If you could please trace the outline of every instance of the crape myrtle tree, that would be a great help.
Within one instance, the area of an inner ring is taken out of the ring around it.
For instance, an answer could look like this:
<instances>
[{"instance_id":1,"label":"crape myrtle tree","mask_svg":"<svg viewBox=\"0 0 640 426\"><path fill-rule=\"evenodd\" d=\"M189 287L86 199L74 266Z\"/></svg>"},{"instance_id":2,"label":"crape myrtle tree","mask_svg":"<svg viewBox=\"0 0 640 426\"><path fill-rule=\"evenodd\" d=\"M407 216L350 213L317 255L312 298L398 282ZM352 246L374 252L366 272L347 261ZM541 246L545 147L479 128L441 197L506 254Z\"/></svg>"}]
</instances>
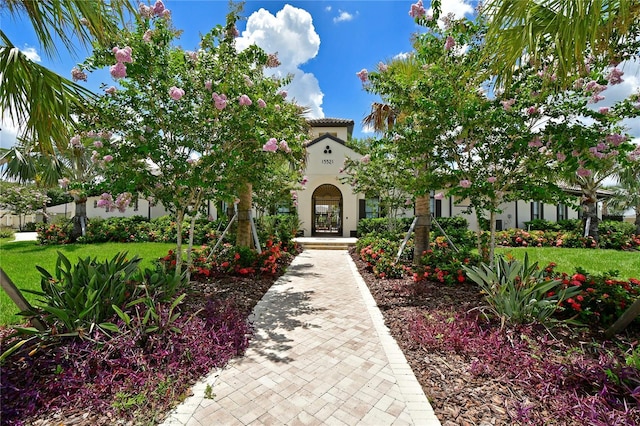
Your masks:
<instances>
[{"instance_id":1,"label":"crape myrtle tree","mask_svg":"<svg viewBox=\"0 0 640 426\"><path fill-rule=\"evenodd\" d=\"M615 192L613 199L609 201L608 205L622 212L628 209L635 211L635 218L634 223L636 227L636 234L640 236L640 144L635 149L627 155L627 163L621 166L616 174L617 184L613 189Z\"/></svg>"},{"instance_id":2,"label":"crape myrtle tree","mask_svg":"<svg viewBox=\"0 0 640 426\"><path fill-rule=\"evenodd\" d=\"M637 93L608 107L598 107L598 103L604 100L607 87L621 83L623 72L615 67L609 67L592 69L587 76L575 79L572 88L562 91L545 91L543 87L549 87L547 80L556 78L547 68L540 69L534 74L530 74L525 84L510 93L511 97L503 102L514 109L531 115L538 131L528 144L531 148L555 163L553 167L559 183L578 187L582 192L580 207L582 213L584 234L592 237L598 242L598 220L597 213L598 193L607 178L613 177L618 169L629 163L629 153L635 149L622 125L622 119L637 117L640 112Z\"/></svg>"},{"instance_id":3,"label":"crape myrtle tree","mask_svg":"<svg viewBox=\"0 0 640 426\"><path fill-rule=\"evenodd\" d=\"M36 212L43 211L49 200L44 190L32 184L26 185L10 182L0 181L0 208L18 216L19 222L19 229L23 229L23 217Z\"/></svg>"},{"instance_id":4,"label":"crape myrtle tree","mask_svg":"<svg viewBox=\"0 0 640 426\"><path fill-rule=\"evenodd\" d=\"M403 188L415 201L415 213L417 220L415 231L415 249L414 264L419 265L422 253L429 249L431 220L430 193L449 185L453 178L452 171L453 167L447 155L460 138L464 138L469 130L466 126L473 102L478 96L479 83L482 79L479 57L482 39L476 23L466 20L456 21L446 18L444 28L439 27L434 19L427 15L421 1L412 6L410 14L418 23L426 26L427 32L414 36L414 51L407 58L394 60L387 64L379 63L377 71L369 73L366 69L358 73L368 92L379 94L384 103L375 104L372 114L378 117L370 121L381 124L387 137L394 142L398 160L409 166L410 170L402 180Z\"/></svg>"},{"instance_id":5,"label":"crape myrtle tree","mask_svg":"<svg viewBox=\"0 0 640 426\"><path fill-rule=\"evenodd\" d=\"M240 7L234 7L227 17L226 26L219 25L203 37L198 51L186 51L173 45L179 33L171 25L170 12L159 0L152 8L141 4L135 30L121 32L115 46L100 46L80 68L90 69L108 66L118 86L104 86L104 94L94 106L93 114L82 117L86 127L83 136L94 139L95 160L103 165L104 192L98 205L121 209L139 194L160 203L175 214L178 229L176 257L177 271L181 271L183 220L188 216L191 220L191 236L195 218L206 200L239 201L241 212L238 245L250 246L250 230L242 234L248 219L246 212L251 209L250 184L269 172L270 165L277 156L301 157L302 143L298 136L301 125L299 107L285 101L283 94L278 92L283 82L274 78L264 78L263 69L268 66L278 66L277 58L253 46L238 53L234 40L237 35L236 23ZM186 259L190 260L191 237Z\"/></svg>"},{"instance_id":6,"label":"crape myrtle tree","mask_svg":"<svg viewBox=\"0 0 640 426\"><path fill-rule=\"evenodd\" d=\"M367 153L359 159L347 158L341 172L345 175L339 179L352 185L355 192L362 193L368 198L378 198L380 214L388 219L388 230L391 232L395 231L396 219L400 210L405 206L414 204L407 197L407 193L402 189L405 185L400 182L404 177L413 173L407 164L402 162L395 153L396 144L383 138L375 141L370 141L366 149L360 148Z\"/></svg>"}]
</instances>

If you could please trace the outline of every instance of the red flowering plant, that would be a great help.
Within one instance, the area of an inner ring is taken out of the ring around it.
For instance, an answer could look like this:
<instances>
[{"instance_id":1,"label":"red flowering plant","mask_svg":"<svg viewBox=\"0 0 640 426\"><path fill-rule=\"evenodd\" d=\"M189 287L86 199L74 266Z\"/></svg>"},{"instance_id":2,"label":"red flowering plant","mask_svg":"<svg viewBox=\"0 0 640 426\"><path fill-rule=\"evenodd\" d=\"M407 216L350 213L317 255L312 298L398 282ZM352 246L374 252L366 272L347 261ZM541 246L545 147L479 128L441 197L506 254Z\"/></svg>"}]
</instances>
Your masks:
<instances>
[{"instance_id":1,"label":"red flowering plant","mask_svg":"<svg viewBox=\"0 0 640 426\"><path fill-rule=\"evenodd\" d=\"M466 282L468 278L463 266L469 266L478 265L481 260L479 256L471 253L468 249L462 249L457 253L443 238L439 237L431 244L433 249L426 252L422 255L421 267L412 269L414 282L419 282L423 280L428 280L435 281L449 285L459 284Z\"/></svg>"},{"instance_id":2,"label":"red flowering plant","mask_svg":"<svg viewBox=\"0 0 640 426\"><path fill-rule=\"evenodd\" d=\"M580 267L576 268L576 273L572 275L565 273L559 273L555 271L556 264L552 263L545 268L545 273L548 277L561 280L564 287L578 287L582 290L576 295L562 302L563 309L561 317L575 319L585 324L607 326L616 321L624 312L640 295L640 280L633 278L626 280L617 279L618 271L609 271L603 274L590 274ZM637 318L636 323L640 322Z\"/></svg>"}]
</instances>

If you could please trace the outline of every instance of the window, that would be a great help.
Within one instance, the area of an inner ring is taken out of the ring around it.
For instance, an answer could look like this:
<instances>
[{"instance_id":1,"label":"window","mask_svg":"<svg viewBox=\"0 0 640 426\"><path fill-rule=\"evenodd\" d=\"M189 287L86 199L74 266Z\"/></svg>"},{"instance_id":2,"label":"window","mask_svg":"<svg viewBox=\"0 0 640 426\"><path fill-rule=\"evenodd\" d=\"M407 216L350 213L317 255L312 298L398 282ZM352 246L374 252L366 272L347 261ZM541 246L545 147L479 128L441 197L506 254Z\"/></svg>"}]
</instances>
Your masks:
<instances>
[{"instance_id":1,"label":"window","mask_svg":"<svg viewBox=\"0 0 640 426\"><path fill-rule=\"evenodd\" d=\"M442 216L442 200L436 200L434 197L434 192L432 191L430 198L430 209L433 216L437 218Z\"/></svg>"},{"instance_id":2,"label":"window","mask_svg":"<svg viewBox=\"0 0 640 426\"><path fill-rule=\"evenodd\" d=\"M566 220L568 219L568 209L567 205L561 203L557 205L557 221Z\"/></svg>"},{"instance_id":3,"label":"window","mask_svg":"<svg viewBox=\"0 0 640 426\"><path fill-rule=\"evenodd\" d=\"M380 211L379 198L371 198L366 200L365 205L365 217L368 218L376 218L380 217Z\"/></svg>"},{"instance_id":4,"label":"window","mask_svg":"<svg viewBox=\"0 0 640 426\"><path fill-rule=\"evenodd\" d=\"M134 205L134 211L138 211L139 210L139 206L138 199L136 199Z\"/></svg>"},{"instance_id":5,"label":"window","mask_svg":"<svg viewBox=\"0 0 640 426\"><path fill-rule=\"evenodd\" d=\"M531 220L540 219L544 219L543 208L544 207L542 202L538 201L535 201L531 203Z\"/></svg>"}]
</instances>

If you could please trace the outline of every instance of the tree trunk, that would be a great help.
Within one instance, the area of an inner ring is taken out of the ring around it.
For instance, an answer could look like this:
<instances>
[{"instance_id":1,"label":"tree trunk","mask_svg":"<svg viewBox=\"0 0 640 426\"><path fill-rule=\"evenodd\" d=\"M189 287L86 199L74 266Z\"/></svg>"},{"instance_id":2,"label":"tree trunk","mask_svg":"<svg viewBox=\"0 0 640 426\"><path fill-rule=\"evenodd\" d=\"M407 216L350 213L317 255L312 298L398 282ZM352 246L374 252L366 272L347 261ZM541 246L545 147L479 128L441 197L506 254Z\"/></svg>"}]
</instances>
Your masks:
<instances>
[{"instance_id":1,"label":"tree trunk","mask_svg":"<svg viewBox=\"0 0 640 426\"><path fill-rule=\"evenodd\" d=\"M252 247L252 237L250 217L252 204L252 184L246 182L241 188L239 196L238 211L238 222L237 231L236 246L241 247Z\"/></svg>"},{"instance_id":2,"label":"tree trunk","mask_svg":"<svg viewBox=\"0 0 640 426\"><path fill-rule=\"evenodd\" d=\"M190 279L192 260L192 253L194 237L195 225L196 219L196 215L192 213L190 222L189 235L188 247L186 253L187 258L186 261L186 269L187 267L186 280L189 284Z\"/></svg>"},{"instance_id":3,"label":"tree trunk","mask_svg":"<svg viewBox=\"0 0 640 426\"><path fill-rule=\"evenodd\" d=\"M598 230L597 203L596 193L584 193L584 198L582 202L582 208L583 216L582 223L583 235L593 237L597 244L599 241Z\"/></svg>"},{"instance_id":4,"label":"tree trunk","mask_svg":"<svg viewBox=\"0 0 640 426\"><path fill-rule=\"evenodd\" d=\"M494 210L490 210L490 231L489 254L489 261L490 267L494 267L495 257L495 243L496 225L495 220L496 214Z\"/></svg>"},{"instance_id":5,"label":"tree trunk","mask_svg":"<svg viewBox=\"0 0 640 426\"><path fill-rule=\"evenodd\" d=\"M430 234L431 222L430 199L429 193L416 198L416 203L415 207L417 220L415 228L415 244L413 262L414 266L421 266L423 253L430 249Z\"/></svg>"},{"instance_id":6,"label":"tree trunk","mask_svg":"<svg viewBox=\"0 0 640 426\"><path fill-rule=\"evenodd\" d=\"M182 266L182 229L184 218L184 210L178 210L176 216L177 243L176 250L176 274L179 275L181 274Z\"/></svg>"},{"instance_id":7,"label":"tree trunk","mask_svg":"<svg viewBox=\"0 0 640 426\"><path fill-rule=\"evenodd\" d=\"M636 228L636 235L640 235L640 204L638 204L635 208L636 215L635 216L635 223L634 221Z\"/></svg>"},{"instance_id":8,"label":"tree trunk","mask_svg":"<svg viewBox=\"0 0 640 426\"><path fill-rule=\"evenodd\" d=\"M71 235L72 240L75 240L81 236L84 236L86 233L87 217L87 210L86 206L87 198L83 196L81 197L74 197L75 205L75 215L72 219L73 227Z\"/></svg>"}]
</instances>

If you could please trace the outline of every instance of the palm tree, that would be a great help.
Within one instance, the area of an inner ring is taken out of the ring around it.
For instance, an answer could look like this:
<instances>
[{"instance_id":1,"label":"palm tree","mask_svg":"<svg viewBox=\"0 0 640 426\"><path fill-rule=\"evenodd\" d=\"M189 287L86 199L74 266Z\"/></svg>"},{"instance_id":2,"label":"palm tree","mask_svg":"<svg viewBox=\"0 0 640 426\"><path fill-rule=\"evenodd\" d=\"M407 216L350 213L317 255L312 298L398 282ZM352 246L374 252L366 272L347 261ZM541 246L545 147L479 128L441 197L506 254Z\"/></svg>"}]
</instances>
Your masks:
<instances>
[{"instance_id":1,"label":"palm tree","mask_svg":"<svg viewBox=\"0 0 640 426\"><path fill-rule=\"evenodd\" d=\"M489 0L483 9L489 17L490 25L487 36L487 44L491 49L493 69L497 76L499 85L508 85L515 68L525 57L537 62L550 53L557 62L553 71L561 84L567 84L569 75L585 71L585 59L590 55L603 55L611 61L617 63L624 59L616 49L637 31L640 18L640 2L632 0ZM638 55L633 50L630 55Z\"/></svg>"},{"instance_id":2,"label":"palm tree","mask_svg":"<svg viewBox=\"0 0 640 426\"><path fill-rule=\"evenodd\" d=\"M620 170L617 175L618 185L614 188L615 196L607 203L611 207L623 211L630 209L635 211L635 219L634 223L636 227L636 234L640 236L640 161L635 161Z\"/></svg>"},{"instance_id":3,"label":"palm tree","mask_svg":"<svg viewBox=\"0 0 640 426\"><path fill-rule=\"evenodd\" d=\"M2 80L0 87L0 110L3 117L7 117L25 130L22 137L34 141L39 151L43 153L54 154L54 145L61 149L65 149L69 139L68 128L72 123L71 114L74 108L82 109L85 104L84 99L92 95L90 91L30 60L14 45L0 28L0 73ZM128 0L112 0L108 2L97 0L3 0L0 4L0 12L7 12L12 16L26 15L32 26L45 54L50 57L58 53L56 43L58 39L71 53L76 51L75 43L77 39L83 46L90 46L92 39L106 44L115 33L119 22L124 22L125 11L136 12Z\"/></svg>"}]
</instances>

